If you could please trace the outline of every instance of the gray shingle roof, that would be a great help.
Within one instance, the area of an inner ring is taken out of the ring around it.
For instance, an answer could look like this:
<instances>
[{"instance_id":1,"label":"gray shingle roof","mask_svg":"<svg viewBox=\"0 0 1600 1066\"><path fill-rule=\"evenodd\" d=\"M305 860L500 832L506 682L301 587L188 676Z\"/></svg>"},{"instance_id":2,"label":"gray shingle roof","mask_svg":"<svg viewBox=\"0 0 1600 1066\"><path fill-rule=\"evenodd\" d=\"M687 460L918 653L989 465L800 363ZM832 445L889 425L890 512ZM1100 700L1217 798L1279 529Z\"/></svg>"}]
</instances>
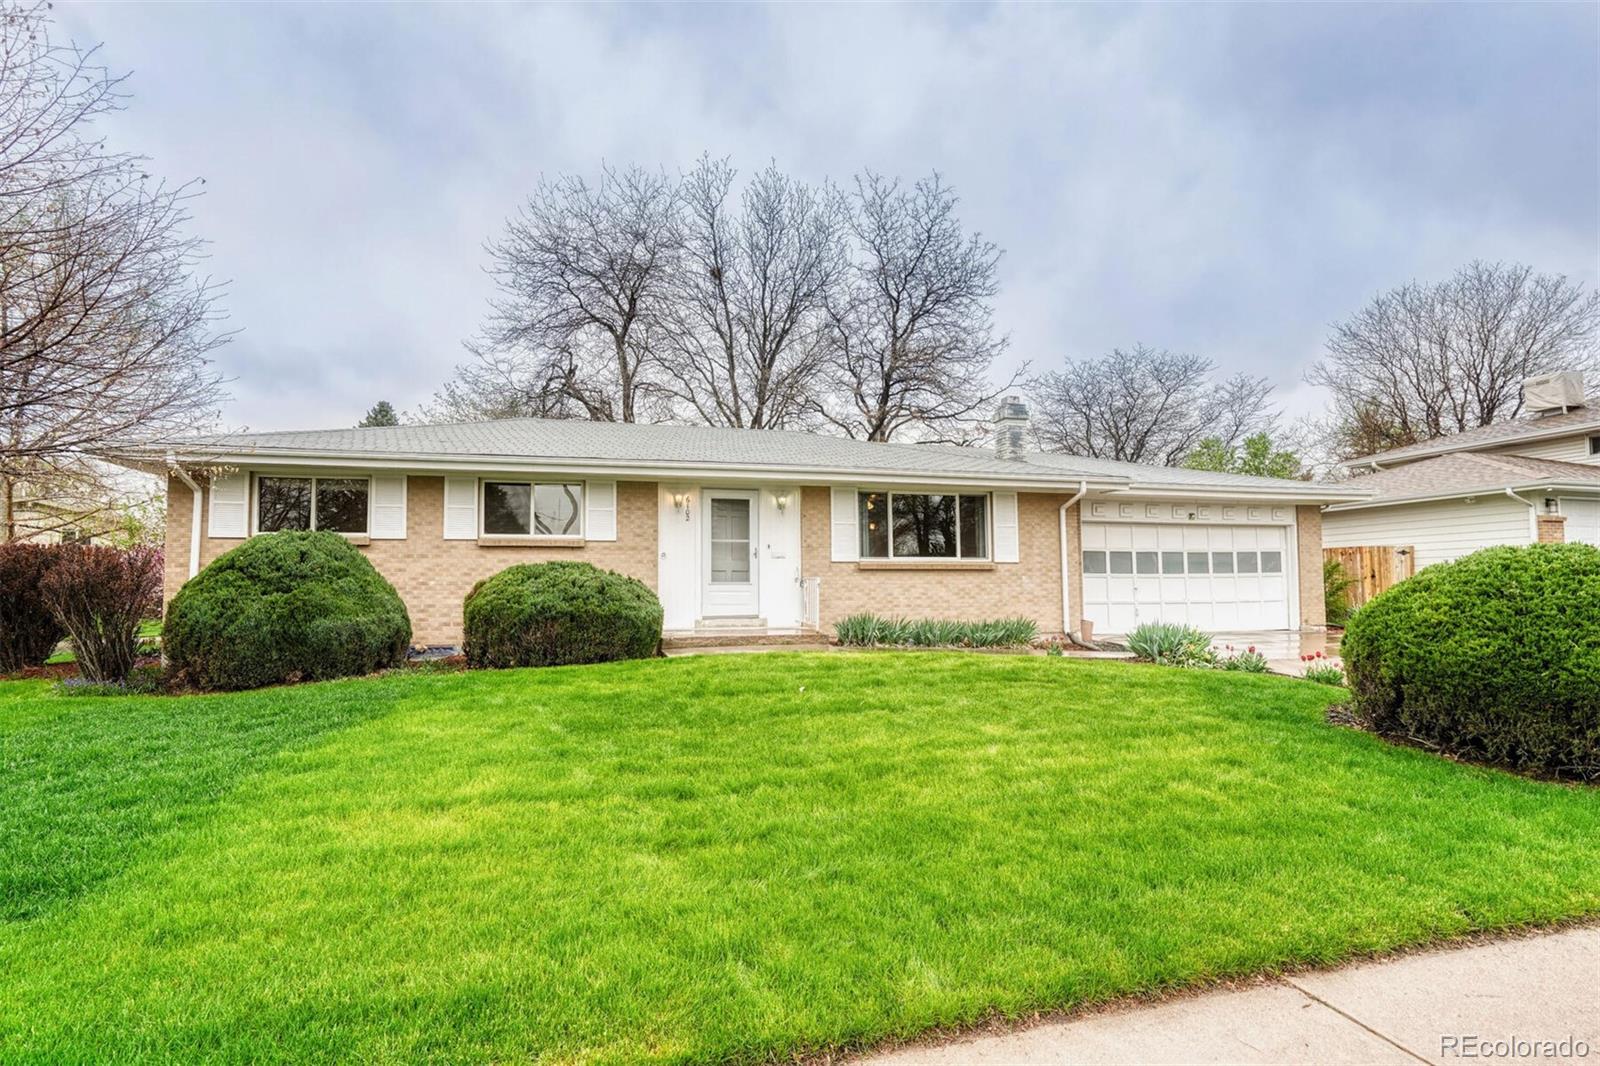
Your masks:
<instances>
[{"instance_id":1,"label":"gray shingle roof","mask_svg":"<svg viewBox=\"0 0 1600 1066\"><path fill-rule=\"evenodd\" d=\"M1578 433L1591 429L1600 430L1600 397L1594 397L1588 406L1560 414L1530 415L1473 429L1362 457L1351 461L1351 465L1361 465L1375 460L1381 463L1406 461L1430 455L1487 448L1531 437L1557 436L1566 433Z\"/></svg>"},{"instance_id":2,"label":"gray shingle roof","mask_svg":"<svg viewBox=\"0 0 1600 1066\"><path fill-rule=\"evenodd\" d=\"M830 469L912 474L987 474L1061 481L1063 475L1096 477L1096 472L1052 466L1043 468L997 458L992 451L864 441L835 436L791 431L757 431L697 426L616 423L526 418L468 423L235 434L173 442L179 453L283 455L304 453L373 458L394 457L481 458L684 465L741 465L777 469Z\"/></svg>"},{"instance_id":3,"label":"gray shingle roof","mask_svg":"<svg viewBox=\"0 0 1600 1066\"><path fill-rule=\"evenodd\" d=\"M1404 500L1449 497L1472 491L1499 492L1505 489L1544 484L1592 484L1600 492L1600 467L1513 455L1458 452L1425 459L1352 479L1348 484L1372 490L1371 499L1340 506L1352 509Z\"/></svg>"},{"instance_id":4,"label":"gray shingle roof","mask_svg":"<svg viewBox=\"0 0 1600 1066\"><path fill-rule=\"evenodd\" d=\"M120 457L150 459L170 452L192 461L250 456L290 463L296 457L436 461L508 460L635 465L643 467L742 467L773 471L918 477L993 477L1006 483L1031 481L1058 486L1085 479L1103 488L1126 486L1273 491L1322 500L1358 495L1342 487L1132 464L1054 454L1030 453L1022 460L1001 460L992 449L903 443L872 443L834 436L791 431L757 431L696 426L629 424L528 418L468 423L231 434L174 441L167 446L124 450Z\"/></svg>"},{"instance_id":5,"label":"gray shingle roof","mask_svg":"<svg viewBox=\"0 0 1600 1066\"><path fill-rule=\"evenodd\" d=\"M1065 469L1070 467L1108 476L1124 476L1137 485L1179 488L1201 488L1281 489L1293 485L1301 485L1310 490L1310 482L1134 463L1113 460L1048 453L1034 453L1027 458L1029 462ZM1318 484L1315 491L1339 487Z\"/></svg>"}]
</instances>

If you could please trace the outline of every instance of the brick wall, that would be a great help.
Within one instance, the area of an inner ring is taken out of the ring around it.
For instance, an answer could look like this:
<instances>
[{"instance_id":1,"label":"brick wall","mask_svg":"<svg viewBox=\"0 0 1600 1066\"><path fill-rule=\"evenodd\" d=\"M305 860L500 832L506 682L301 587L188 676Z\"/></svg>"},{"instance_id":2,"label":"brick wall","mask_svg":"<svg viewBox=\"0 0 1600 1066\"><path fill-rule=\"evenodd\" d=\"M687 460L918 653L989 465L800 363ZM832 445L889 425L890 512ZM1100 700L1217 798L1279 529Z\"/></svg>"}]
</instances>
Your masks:
<instances>
[{"instance_id":1,"label":"brick wall","mask_svg":"<svg viewBox=\"0 0 1600 1066\"><path fill-rule=\"evenodd\" d=\"M1567 516L1556 514L1538 514L1537 519L1537 543L1565 543L1565 538L1564 528Z\"/></svg>"},{"instance_id":2,"label":"brick wall","mask_svg":"<svg viewBox=\"0 0 1600 1066\"><path fill-rule=\"evenodd\" d=\"M620 482L617 491L617 541L587 541L582 547L562 548L544 546L482 547L476 541L442 539L443 478L411 475L408 480L406 540L374 540L360 549L396 588L409 610L415 644L458 644L461 639L461 609L463 599L477 581L513 564L561 559L583 561L635 577L654 589L658 583L657 496L655 483ZM176 479L169 479L164 599L169 601L188 577L190 490ZM203 537L201 567L243 541ZM202 508L202 532L207 521L206 508Z\"/></svg>"},{"instance_id":3,"label":"brick wall","mask_svg":"<svg viewBox=\"0 0 1600 1066\"><path fill-rule=\"evenodd\" d=\"M1322 545L1322 514L1319 506L1303 505L1296 508L1296 518L1298 533L1297 554L1300 624L1302 628L1320 629L1326 626L1325 596L1322 575L1323 558Z\"/></svg>"},{"instance_id":4,"label":"brick wall","mask_svg":"<svg viewBox=\"0 0 1600 1066\"><path fill-rule=\"evenodd\" d=\"M820 609L822 629L828 630L842 617L862 611L913 618L973 620L1020 615L1034 619L1042 636L1063 633L1058 511L1071 494L1019 493L1019 563L998 563L986 569L891 569L831 560L830 491L826 486L806 486L802 498L802 569L806 576L821 577ZM1081 551L1079 517L1077 506L1068 511L1069 559L1076 559ZM1068 566L1074 613L1080 613L1082 590L1076 566Z\"/></svg>"}]
</instances>

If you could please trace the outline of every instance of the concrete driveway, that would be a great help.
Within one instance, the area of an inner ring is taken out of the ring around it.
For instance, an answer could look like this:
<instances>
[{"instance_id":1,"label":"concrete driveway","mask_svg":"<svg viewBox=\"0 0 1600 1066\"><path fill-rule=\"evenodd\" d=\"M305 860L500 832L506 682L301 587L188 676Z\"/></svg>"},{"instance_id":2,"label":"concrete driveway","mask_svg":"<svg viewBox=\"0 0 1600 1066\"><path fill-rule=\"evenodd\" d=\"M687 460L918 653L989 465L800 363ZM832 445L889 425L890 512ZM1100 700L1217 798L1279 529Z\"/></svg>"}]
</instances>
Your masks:
<instances>
[{"instance_id":1,"label":"concrete driveway","mask_svg":"<svg viewBox=\"0 0 1600 1066\"><path fill-rule=\"evenodd\" d=\"M1171 1063L1444 1063L1489 1061L1511 1063L1600 1063L1600 925L1273 979L1243 990L1228 990L1042 1024L1003 1035L984 1035L941 1044L910 1046L865 1060L878 1066L965 1066L969 1064Z\"/></svg>"},{"instance_id":2,"label":"concrete driveway","mask_svg":"<svg viewBox=\"0 0 1600 1066\"><path fill-rule=\"evenodd\" d=\"M1214 636L1212 646L1222 655L1230 644L1235 652L1241 652L1252 646L1267 659L1271 669L1280 673L1298 675L1304 671L1305 661L1300 657L1320 652L1327 658L1337 658L1342 632L1319 632L1288 630L1221 633Z\"/></svg>"}]
</instances>

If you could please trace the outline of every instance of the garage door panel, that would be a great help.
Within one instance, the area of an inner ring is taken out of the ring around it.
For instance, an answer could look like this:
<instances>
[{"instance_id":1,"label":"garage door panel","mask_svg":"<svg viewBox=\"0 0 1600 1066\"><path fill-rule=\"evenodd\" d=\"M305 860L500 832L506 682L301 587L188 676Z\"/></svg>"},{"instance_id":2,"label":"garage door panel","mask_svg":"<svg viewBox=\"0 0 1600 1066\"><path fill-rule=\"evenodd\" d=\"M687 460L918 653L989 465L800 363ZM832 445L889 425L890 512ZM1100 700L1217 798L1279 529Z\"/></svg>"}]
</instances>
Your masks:
<instances>
[{"instance_id":1,"label":"garage door panel","mask_svg":"<svg viewBox=\"0 0 1600 1066\"><path fill-rule=\"evenodd\" d=\"M1286 628L1289 624L1286 560L1287 530L1278 526L1191 526L1147 524L1091 524L1084 525L1084 615L1104 632L1126 633L1143 621L1183 622L1210 630Z\"/></svg>"}]
</instances>

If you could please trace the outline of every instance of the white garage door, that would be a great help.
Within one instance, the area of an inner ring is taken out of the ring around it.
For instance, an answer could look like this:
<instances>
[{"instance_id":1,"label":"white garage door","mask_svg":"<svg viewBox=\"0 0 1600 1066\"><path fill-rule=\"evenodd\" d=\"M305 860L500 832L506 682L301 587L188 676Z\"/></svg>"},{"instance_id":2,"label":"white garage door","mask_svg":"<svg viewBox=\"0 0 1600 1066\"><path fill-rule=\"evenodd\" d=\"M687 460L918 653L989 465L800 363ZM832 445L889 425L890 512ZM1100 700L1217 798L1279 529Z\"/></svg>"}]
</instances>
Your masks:
<instances>
[{"instance_id":1,"label":"white garage door","mask_svg":"<svg viewBox=\"0 0 1600 1066\"><path fill-rule=\"evenodd\" d=\"M1590 499L1563 497L1560 501L1560 512L1567 517L1564 532L1566 541L1600 545L1600 501Z\"/></svg>"},{"instance_id":2,"label":"white garage door","mask_svg":"<svg viewBox=\"0 0 1600 1066\"><path fill-rule=\"evenodd\" d=\"M1283 527L1108 524L1084 523L1082 561L1085 615L1100 632L1126 633L1144 621L1186 622L1210 631L1290 628L1286 543L1287 532Z\"/></svg>"}]
</instances>

